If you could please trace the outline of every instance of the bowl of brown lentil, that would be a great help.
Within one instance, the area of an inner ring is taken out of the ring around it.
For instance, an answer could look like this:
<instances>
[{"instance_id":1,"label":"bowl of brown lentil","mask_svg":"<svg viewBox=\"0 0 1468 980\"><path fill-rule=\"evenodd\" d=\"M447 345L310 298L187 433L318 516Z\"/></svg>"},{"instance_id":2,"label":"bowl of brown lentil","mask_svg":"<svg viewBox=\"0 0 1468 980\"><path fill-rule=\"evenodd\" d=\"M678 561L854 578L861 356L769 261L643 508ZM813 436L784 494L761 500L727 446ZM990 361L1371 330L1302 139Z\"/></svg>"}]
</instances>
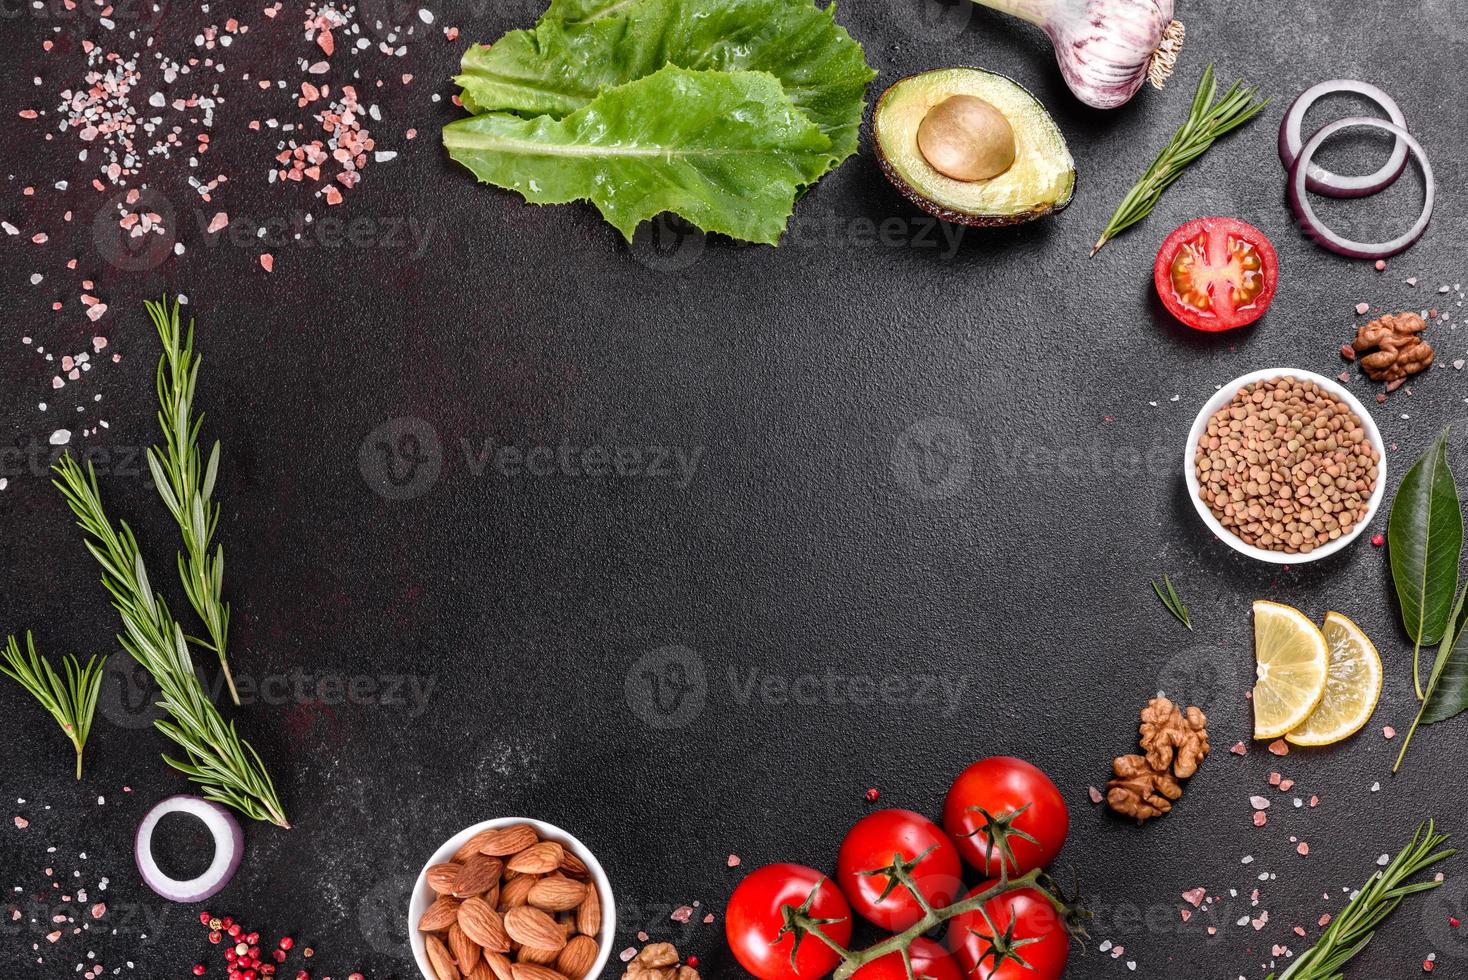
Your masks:
<instances>
[{"instance_id":1,"label":"bowl of brown lentil","mask_svg":"<svg viewBox=\"0 0 1468 980\"><path fill-rule=\"evenodd\" d=\"M1386 489L1385 449L1380 433L1368 410L1341 383L1309 371L1275 368L1252 372L1223 385L1202 407L1189 433L1184 464L1186 484L1196 510L1214 534L1235 550L1264 562L1290 564L1319 560L1340 551L1361 534L1380 508Z\"/></svg>"}]
</instances>

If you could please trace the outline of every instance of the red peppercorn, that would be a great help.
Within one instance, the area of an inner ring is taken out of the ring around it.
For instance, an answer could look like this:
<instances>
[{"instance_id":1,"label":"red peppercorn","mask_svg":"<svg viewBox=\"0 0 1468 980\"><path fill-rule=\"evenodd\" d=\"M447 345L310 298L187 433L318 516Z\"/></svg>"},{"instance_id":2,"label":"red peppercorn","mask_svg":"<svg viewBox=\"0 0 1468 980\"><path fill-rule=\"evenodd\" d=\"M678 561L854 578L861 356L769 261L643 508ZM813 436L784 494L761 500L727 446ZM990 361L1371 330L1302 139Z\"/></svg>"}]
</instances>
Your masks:
<instances>
[{"instance_id":1,"label":"red peppercorn","mask_svg":"<svg viewBox=\"0 0 1468 980\"><path fill-rule=\"evenodd\" d=\"M310 974L305 970L299 970L294 980L311 980Z\"/></svg>"},{"instance_id":2,"label":"red peppercorn","mask_svg":"<svg viewBox=\"0 0 1468 980\"><path fill-rule=\"evenodd\" d=\"M234 924L232 917L225 916L222 920L222 927L226 930L230 929Z\"/></svg>"},{"instance_id":3,"label":"red peppercorn","mask_svg":"<svg viewBox=\"0 0 1468 980\"><path fill-rule=\"evenodd\" d=\"M222 933L216 930L209 933L209 940L211 944L218 945L222 940Z\"/></svg>"},{"instance_id":4,"label":"red peppercorn","mask_svg":"<svg viewBox=\"0 0 1468 980\"><path fill-rule=\"evenodd\" d=\"M259 940L259 933L252 931L245 937L245 941L252 945L258 944Z\"/></svg>"},{"instance_id":5,"label":"red peppercorn","mask_svg":"<svg viewBox=\"0 0 1468 980\"><path fill-rule=\"evenodd\" d=\"M1422 967L1423 972L1428 973L1433 972L1435 965L1433 961L1429 959L1423 961Z\"/></svg>"},{"instance_id":6,"label":"red peppercorn","mask_svg":"<svg viewBox=\"0 0 1468 980\"><path fill-rule=\"evenodd\" d=\"M1459 927L1461 923L1459 919L1455 917L1449 917L1449 923L1451 927L1455 929Z\"/></svg>"},{"instance_id":7,"label":"red peppercorn","mask_svg":"<svg viewBox=\"0 0 1468 980\"><path fill-rule=\"evenodd\" d=\"M276 962L281 963L285 961L287 955L285 949L276 949L272 955Z\"/></svg>"},{"instance_id":8,"label":"red peppercorn","mask_svg":"<svg viewBox=\"0 0 1468 980\"><path fill-rule=\"evenodd\" d=\"M203 976L206 972L206 968L204 964L200 963L194 966L192 971L195 976Z\"/></svg>"},{"instance_id":9,"label":"red peppercorn","mask_svg":"<svg viewBox=\"0 0 1468 980\"><path fill-rule=\"evenodd\" d=\"M695 969L699 966L700 960L696 955L690 955L686 962L688 967Z\"/></svg>"},{"instance_id":10,"label":"red peppercorn","mask_svg":"<svg viewBox=\"0 0 1468 980\"><path fill-rule=\"evenodd\" d=\"M206 911L200 913L199 917L201 924L208 926L212 918L211 914Z\"/></svg>"},{"instance_id":11,"label":"red peppercorn","mask_svg":"<svg viewBox=\"0 0 1468 980\"><path fill-rule=\"evenodd\" d=\"M354 972L348 975L347 980L366 980L362 973L358 972Z\"/></svg>"},{"instance_id":12,"label":"red peppercorn","mask_svg":"<svg viewBox=\"0 0 1468 980\"><path fill-rule=\"evenodd\" d=\"M875 788L870 788L865 792L865 797L868 802L873 802L877 801L880 795L879 791Z\"/></svg>"},{"instance_id":13,"label":"red peppercorn","mask_svg":"<svg viewBox=\"0 0 1468 980\"><path fill-rule=\"evenodd\" d=\"M1385 536L1381 533L1377 533L1372 536L1371 543L1374 547L1382 547L1385 542Z\"/></svg>"},{"instance_id":14,"label":"red peppercorn","mask_svg":"<svg viewBox=\"0 0 1468 980\"><path fill-rule=\"evenodd\" d=\"M286 936L279 941L279 947L283 950L289 950L293 948L294 944L294 940L290 937Z\"/></svg>"}]
</instances>

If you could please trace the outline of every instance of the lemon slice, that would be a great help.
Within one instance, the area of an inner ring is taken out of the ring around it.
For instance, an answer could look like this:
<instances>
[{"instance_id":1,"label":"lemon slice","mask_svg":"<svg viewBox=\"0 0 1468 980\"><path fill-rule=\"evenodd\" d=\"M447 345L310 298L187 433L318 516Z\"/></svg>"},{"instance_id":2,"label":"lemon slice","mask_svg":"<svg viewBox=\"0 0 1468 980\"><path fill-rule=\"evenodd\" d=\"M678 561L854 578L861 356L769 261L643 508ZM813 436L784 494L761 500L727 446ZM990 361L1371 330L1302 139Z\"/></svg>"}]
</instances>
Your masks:
<instances>
[{"instance_id":1,"label":"lemon slice","mask_svg":"<svg viewBox=\"0 0 1468 980\"><path fill-rule=\"evenodd\" d=\"M1329 661L1329 648L1323 635L1310 619L1293 607L1259 599L1253 604L1257 679L1254 691L1255 739L1272 739L1282 736L1302 725L1320 703L1326 690Z\"/></svg>"},{"instance_id":2,"label":"lemon slice","mask_svg":"<svg viewBox=\"0 0 1468 980\"><path fill-rule=\"evenodd\" d=\"M1359 731L1374 713L1382 689L1383 673L1380 657L1368 637L1349 618L1331 611L1326 617L1322 631L1328 646L1330 658L1324 697L1314 711L1301 726L1285 736L1290 743L1305 746L1321 746L1339 742Z\"/></svg>"}]
</instances>

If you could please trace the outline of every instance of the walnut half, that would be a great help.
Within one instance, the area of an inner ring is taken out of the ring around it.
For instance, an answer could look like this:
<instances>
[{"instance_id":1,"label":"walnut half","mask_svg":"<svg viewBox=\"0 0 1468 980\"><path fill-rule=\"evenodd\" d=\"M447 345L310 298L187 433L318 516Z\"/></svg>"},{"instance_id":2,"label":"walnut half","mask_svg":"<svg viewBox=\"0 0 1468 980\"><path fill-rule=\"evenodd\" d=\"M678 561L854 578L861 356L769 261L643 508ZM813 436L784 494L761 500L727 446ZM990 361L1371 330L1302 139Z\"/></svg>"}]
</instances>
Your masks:
<instances>
[{"instance_id":1,"label":"walnut half","mask_svg":"<svg viewBox=\"0 0 1468 980\"><path fill-rule=\"evenodd\" d=\"M1427 368L1434 360L1434 350L1421 336L1427 325L1419 314L1411 311L1392 315L1385 315L1359 328L1351 346L1359 355L1362 368L1372 380L1388 382L1400 381Z\"/></svg>"},{"instance_id":2,"label":"walnut half","mask_svg":"<svg viewBox=\"0 0 1468 980\"><path fill-rule=\"evenodd\" d=\"M693 968L686 965L680 965L680 955L671 943L654 943L646 946L628 963L623 974L623 980L700 980L700 974Z\"/></svg>"},{"instance_id":3,"label":"walnut half","mask_svg":"<svg viewBox=\"0 0 1468 980\"><path fill-rule=\"evenodd\" d=\"M1124 755L1113 760L1114 777L1108 785L1107 803L1116 812L1136 818L1139 823L1168 813L1182 794L1181 780L1193 776L1210 751L1206 715L1194 706L1184 711L1164 696L1152 700L1141 712L1140 743L1144 755Z\"/></svg>"}]
</instances>

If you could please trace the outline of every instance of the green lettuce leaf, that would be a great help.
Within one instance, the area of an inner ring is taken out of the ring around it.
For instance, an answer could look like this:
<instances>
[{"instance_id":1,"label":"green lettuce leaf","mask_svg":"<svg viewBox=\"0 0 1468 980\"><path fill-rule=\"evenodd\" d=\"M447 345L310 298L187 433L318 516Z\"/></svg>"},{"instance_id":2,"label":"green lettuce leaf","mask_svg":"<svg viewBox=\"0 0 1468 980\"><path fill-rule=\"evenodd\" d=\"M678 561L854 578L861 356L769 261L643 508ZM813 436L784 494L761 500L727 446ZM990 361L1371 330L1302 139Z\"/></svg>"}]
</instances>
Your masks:
<instances>
[{"instance_id":1,"label":"green lettuce leaf","mask_svg":"<svg viewBox=\"0 0 1468 980\"><path fill-rule=\"evenodd\" d=\"M791 213L799 189L814 182L826 169L832 142L793 102L773 75L761 72L692 71L670 65L655 73L608 90L562 120L543 115L532 119L495 111L450 123L444 129L444 142L452 158L472 170L480 180L517 191L530 203L544 204L589 200L630 241L639 222L671 210L704 229L755 242L776 244Z\"/></svg>"},{"instance_id":2,"label":"green lettuce leaf","mask_svg":"<svg viewBox=\"0 0 1468 980\"><path fill-rule=\"evenodd\" d=\"M470 112L494 111L561 117L576 111L608 89L651 74L670 64L693 70L765 70L778 78L793 100L831 139L829 166L833 167L856 151L866 88L876 73L866 65L862 47L834 20L834 5L820 11L810 0L555 0L534 29L510 32L491 47L473 46L464 56L459 77L462 102Z\"/></svg>"}]
</instances>

